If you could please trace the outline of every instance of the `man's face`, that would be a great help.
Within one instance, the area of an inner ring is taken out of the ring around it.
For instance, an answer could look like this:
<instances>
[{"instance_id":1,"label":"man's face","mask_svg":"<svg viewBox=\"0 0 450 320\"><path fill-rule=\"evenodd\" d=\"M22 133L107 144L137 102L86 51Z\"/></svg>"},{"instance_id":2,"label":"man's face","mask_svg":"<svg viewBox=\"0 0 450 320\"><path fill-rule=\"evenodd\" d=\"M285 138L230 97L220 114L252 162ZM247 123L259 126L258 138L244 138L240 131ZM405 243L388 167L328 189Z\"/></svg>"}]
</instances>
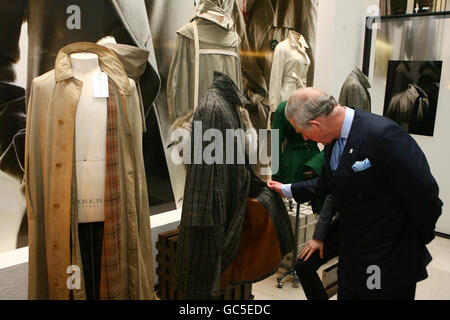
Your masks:
<instances>
[{"instance_id":1,"label":"man's face","mask_svg":"<svg viewBox=\"0 0 450 320\"><path fill-rule=\"evenodd\" d=\"M327 145L333 141L332 133L327 130L326 122L324 118L318 118L311 122L310 123L310 127L306 129L301 129L297 126L292 118L290 118L289 121L296 131L298 133L302 134L304 141L310 140Z\"/></svg>"}]
</instances>

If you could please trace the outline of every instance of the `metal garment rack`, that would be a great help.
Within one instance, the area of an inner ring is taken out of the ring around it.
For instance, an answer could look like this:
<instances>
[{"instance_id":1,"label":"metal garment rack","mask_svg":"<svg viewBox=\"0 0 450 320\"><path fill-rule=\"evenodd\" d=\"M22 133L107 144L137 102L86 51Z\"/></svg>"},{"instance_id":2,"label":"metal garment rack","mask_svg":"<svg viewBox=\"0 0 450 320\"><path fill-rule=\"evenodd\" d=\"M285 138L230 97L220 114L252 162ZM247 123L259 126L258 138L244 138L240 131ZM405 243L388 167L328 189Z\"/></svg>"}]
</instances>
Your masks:
<instances>
[{"instance_id":1,"label":"metal garment rack","mask_svg":"<svg viewBox=\"0 0 450 320\"><path fill-rule=\"evenodd\" d=\"M295 223L295 246L292 259L292 264L291 268L278 277L277 278L278 286L279 290L283 288L283 284L282 281L285 277L289 275L293 275L293 286L294 288L298 288L300 282L298 277L296 273L295 266L297 258L298 252L298 229L300 213L300 205L298 202L297 205ZM292 205L290 201L290 206Z\"/></svg>"}]
</instances>

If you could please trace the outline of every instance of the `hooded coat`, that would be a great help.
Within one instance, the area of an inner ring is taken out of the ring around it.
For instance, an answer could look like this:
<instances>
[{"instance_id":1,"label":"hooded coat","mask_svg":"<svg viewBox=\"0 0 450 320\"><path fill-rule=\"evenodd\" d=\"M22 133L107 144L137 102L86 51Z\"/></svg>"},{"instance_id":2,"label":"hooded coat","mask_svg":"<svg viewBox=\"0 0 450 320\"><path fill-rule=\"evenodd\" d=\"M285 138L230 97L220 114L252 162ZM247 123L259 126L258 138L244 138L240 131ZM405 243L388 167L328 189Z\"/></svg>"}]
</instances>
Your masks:
<instances>
[{"instance_id":1,"label":"hooded coat","mask_svg":"<svg viewBox=\"0 0 450 320\"><path fill-rule=\"evenodd\" d=\"M242 77L240 59L240 38L235 30L233 20L227 12L210 1L202 1L197 5L194 17L186 24L177 31L176 52L172 59L167 82L167 98L169 115L172 121L185 116L197 106L213 81L214 71L218 71L226 74L242 89ZM193 22L197 23L198 33L198 42L199 46L196 50L196 31ZM195 60L197 52L199 54L198 61ZM228 52L228 54L222 54L217 51ZM196 88L196 78L199 86ZM198 67L198 74L195 73ZM197 93L197 99L194 98Z\"/></svg>"}]
</instances>

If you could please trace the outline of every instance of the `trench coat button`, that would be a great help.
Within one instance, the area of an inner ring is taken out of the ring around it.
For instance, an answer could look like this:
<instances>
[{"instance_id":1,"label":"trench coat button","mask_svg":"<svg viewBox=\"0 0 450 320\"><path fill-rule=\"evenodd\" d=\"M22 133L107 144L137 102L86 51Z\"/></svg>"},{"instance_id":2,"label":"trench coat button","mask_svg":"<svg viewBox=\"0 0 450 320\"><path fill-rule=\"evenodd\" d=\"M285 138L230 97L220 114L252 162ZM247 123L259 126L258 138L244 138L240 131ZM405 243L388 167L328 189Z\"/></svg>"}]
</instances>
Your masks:
<instances>
[{"instance_id":1,"label":"trench coat button","mask_svg":"<svg viewBox=\"0 0 450 320\"><path fill-rule=\"evenodd\" d=\"M54 279L52 282L53 286L56 286L54 287L58 286L58 282L59 283L57 279Z\"/></svg>"},{"instance_id":2,"label":"trench coat button","mask_svg":"<svg viewBox=\"0 0 450 320\"><path fill-rule=\"evenodd\" d=\"M61 126L64 125L64 120L61 118L60 118L57 120L59 125Z\"/></svg>"},{"instance_id":3,"label":"trench coat button","mask_svg":"<svg viewBox=\"0 0 450 320\"><path fill-rule=\"evenodd\" d=\"M60 208L60 204L58 203L54 203L53 206L53 208L58 209Z\"/></svg>"},{"instance_id":4,"label":"trench coat button","mask_svg":"<svg viewBox=\"0 0 450 320\"><path fill-rule=\"evenodd\" d=\"M53 243L53 248L56 249L60 248L59 247L59 244L56 242Z\"/></svg>"},{"instance_id":5,"label":"trench coat button","mask_svg":"<svg viewBox=\"0 0 450 320\"><path fill-rule=\"evenodd\" d=\"M56 164L56 168L61 169L62 167L62 163L61 162L57 162Z\"/></svg>"}]
</instances>

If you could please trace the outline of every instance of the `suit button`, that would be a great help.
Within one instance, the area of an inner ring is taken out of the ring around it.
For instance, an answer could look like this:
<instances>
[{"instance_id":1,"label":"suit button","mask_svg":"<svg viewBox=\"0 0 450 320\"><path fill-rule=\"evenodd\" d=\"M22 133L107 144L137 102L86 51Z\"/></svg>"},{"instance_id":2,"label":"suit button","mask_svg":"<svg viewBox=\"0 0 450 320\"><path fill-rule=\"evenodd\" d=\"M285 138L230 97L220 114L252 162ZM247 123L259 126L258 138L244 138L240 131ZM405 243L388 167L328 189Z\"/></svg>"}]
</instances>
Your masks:
<instances>
[{"instance_id":1,"label":"suit button","mask_svg":"<svg viewBox=\"0 0 450 320\"><path fill-rule=\"evenodd\" d=\"M56 168L61 169L62 168L62 164L63 163L59 162L57 163L56 164Z\"/></svg>"},{"instance_id":2,"label":"suit button","mask_svg":"<svg viewBox=\"0 0 450 320\"><path fill-rule=\"evenodd\" d=\"M53 206L53 208L58 209L60 208L60 204L58 203L54 203Z\"/></svg>"},{"instance_id":3,"label":"suit button","mask_svg":"<svg viewBox=\"0 0 450 320\"><path fill-rule=\"evenodd\" d=\"M56 249L60 248L59 247L58 243L56 242L53 243L53 248Z\"/></svg>"},{"instance_id":4,"label":"suit button","mask_svg":"<svg viewBox=\"0 0 450 320\"><path fill-rule=\"evenodd\" d=\"M60 118L57 120L59 125L61 126L64 125L64 120L61 118Z\"/></svg>"},{"instance_id":5,"label":"suit button","mask_svg":"<svg viewBox=\"0 0 450 320\"><path fill-rule=\"evenodd\" d=\"M53 286L56 286L54 287L58 286L58 280L56 279L55 278L52 282Z\"/></svg>"}]
</instances>

